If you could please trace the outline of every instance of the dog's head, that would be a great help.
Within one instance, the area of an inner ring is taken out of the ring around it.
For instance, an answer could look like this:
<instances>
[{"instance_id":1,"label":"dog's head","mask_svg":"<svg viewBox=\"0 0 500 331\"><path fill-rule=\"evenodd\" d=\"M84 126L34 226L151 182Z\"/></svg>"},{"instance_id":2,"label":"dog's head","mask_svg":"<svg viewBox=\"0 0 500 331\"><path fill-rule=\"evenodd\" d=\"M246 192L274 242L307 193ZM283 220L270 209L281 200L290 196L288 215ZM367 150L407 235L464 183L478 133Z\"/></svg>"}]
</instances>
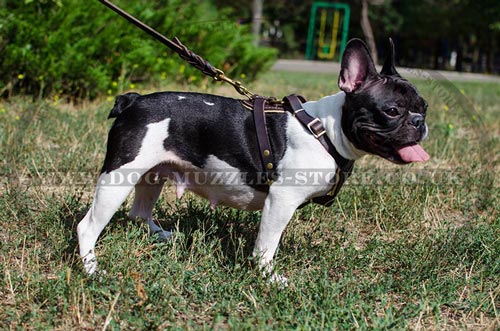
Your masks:
<instances>
[{"instance_id":1,"label":"dog's head","mask_svg":"<svg viewBox=\"0 0 500 331\"><path fill-rule=\"evenodd\" d=\"M397 73L394 63L394 45L390 39L391 48L380 73L376 71L373 61L365 44L360 39L353 39L347 44L342 58L341 69L338 82L340 89L346 93L346 101L343 108L342 121L342 127L346 136L357 148L399 164L422 161L427 161L429 156L418 143L426 137L428 130L425 121L427 102L420 96L415 87Z\"/></svg>"}]
</instances>

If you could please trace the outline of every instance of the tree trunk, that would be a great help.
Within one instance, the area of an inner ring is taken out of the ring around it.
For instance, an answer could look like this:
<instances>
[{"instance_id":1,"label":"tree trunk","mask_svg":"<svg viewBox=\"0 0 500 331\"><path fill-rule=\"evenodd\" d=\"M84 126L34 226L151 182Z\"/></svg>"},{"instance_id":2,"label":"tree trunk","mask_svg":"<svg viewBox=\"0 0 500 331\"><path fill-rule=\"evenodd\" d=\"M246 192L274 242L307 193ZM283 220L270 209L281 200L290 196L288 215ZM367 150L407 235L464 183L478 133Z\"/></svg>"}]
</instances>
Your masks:
<instances>
[{"instance_id":1,"label":"tree trunk","mask_svg":"<svg viewBox=\"0 0 500 331\"><path fill-rule=\"evenodd\" d=\"M252 30L254 43L257 47L260 41L260 34L262 22L263 0L253 0L252 13Z\"/></svg>"},{"instance_id":2,"label":"tree trunk","mask_svg":"<svg viewBox=\"0 0 500 331\"><path fill-rule=\"evenodd\" d=\"M496 74L494 66L495 52L497 45L496 39L494 33L492 36L491 45L490 43L491 46L488 51L487 56L487 65L486 70L488 73L492 73Z\"/></svg>"},{"instance_id":3,"label":"tree trunk","mask_svg":"<svg viewBox=\"0 0 500 331\"><path fill-rule=\"evenodd\" d=\"M379 63L378 62L378 55L376 46L375 39L369 18L369 0L362 0L361 23L361 27L362 29L373 59L375 64Z\"/></svg>"},{"instance_id":4,"label":"tree trunk","mask_svg":"<svg viewBox=\"0 0 500 331\"><path fill-rule=\"evenodd\" d=\"M458 45L457 53L457 57L455 69L456 71L461 72L463 71L463 64L462 66L463 58L463 48L461 38L460 39Z\"/></svg>"}]
</instances>

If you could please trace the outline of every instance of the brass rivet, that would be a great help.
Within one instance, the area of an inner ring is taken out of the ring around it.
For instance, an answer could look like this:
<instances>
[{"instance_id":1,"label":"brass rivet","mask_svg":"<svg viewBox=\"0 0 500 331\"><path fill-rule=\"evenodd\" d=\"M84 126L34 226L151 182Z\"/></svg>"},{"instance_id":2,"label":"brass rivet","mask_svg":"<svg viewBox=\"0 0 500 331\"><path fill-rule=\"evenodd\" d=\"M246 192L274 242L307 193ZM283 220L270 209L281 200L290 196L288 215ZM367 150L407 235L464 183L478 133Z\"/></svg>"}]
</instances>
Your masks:
<instances>
[{"instance_id":1,"label":"brass rivet","mask_svg":"<svg viewBox=\"0 0 500 331\"><path fill-rule=\"evenodd\" d=\"M274 168L272 167L274 167L272 163L268 163L266 166L266 168L270 170Z\"/></svg>"},{"instance_id":2,"label":"brass rivet","mask_svg":"<svg viewBox=\"0 0 500 331\"><path fill-rule=\"evenodd\" d=\"M266 150L263 151L263 155L266 157L268 157L270 155L270 151L266 149Z\"/></svg>"}]
</instances>

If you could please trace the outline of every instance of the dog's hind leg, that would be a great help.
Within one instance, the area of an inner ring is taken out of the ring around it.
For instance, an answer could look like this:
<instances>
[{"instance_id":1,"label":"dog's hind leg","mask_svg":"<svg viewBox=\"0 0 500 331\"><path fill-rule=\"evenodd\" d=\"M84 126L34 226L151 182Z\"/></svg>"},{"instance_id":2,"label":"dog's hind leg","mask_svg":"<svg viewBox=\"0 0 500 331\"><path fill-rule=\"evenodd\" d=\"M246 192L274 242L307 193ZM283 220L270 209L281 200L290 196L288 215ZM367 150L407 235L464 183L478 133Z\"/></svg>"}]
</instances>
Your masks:
<instances>
[{"instance_id":1,"label":"dog's hind leg","mask_svg":"<svg viewBox=\"0 0 500 331\"><path fill-rule=\"evenodd\" d=\"M94 248L98 237L104 228L109 222L114 214L125 200L132 189L134 184L121 182L116 182L117 178L125 178L119 169L108 173L102 173L99 178L97 184L92 205L83 219L78 225L77 229L80 255L83 261L84 267L88 274L93 274L97 269L97 262L94 253Z\"/></svg>"},{"instance_id":2,"label":"dog's hind leg","mask_svg":"<svg viewBox=\"0 0 500 331\"><path fill-rule=\"evenodd\" d=\"M168 135L169 118L159 122L148 124L144 137L137 135L129 136L123 127L123 123L113 125L108 138L108 148L102 172L98 181L92 206L77 228L80 252L86 272L92 275L97 269L97 264L94 253L95 244L99 235L131 191L134 186L139 182L142 176L168 157L162 143ZM129 146L134 146L134 139L140 139L140 147L135 156L130 162L123 164L123 160L129 158L132 148ZM113 168L118 164L119 168ZM128 153L123 153L124 149Z\"/></svg>"},{"instance_id":3,"label":"dog's hind leg","mask_svg":"<svg viewBox=\"0 0 500 331\"><path fill-rule=\"evenodd\" d=\"M133 205L129 213L129 217L133 219L138 217L144 220L148 224L151 235L157 235L161 241L167 241L171 236L171 232L164 230L154 222L152 215L153 208L160 195L165 180L156 177L155 172L147 172L135 186L135 195Z\"/></svg>"}]
</instances>

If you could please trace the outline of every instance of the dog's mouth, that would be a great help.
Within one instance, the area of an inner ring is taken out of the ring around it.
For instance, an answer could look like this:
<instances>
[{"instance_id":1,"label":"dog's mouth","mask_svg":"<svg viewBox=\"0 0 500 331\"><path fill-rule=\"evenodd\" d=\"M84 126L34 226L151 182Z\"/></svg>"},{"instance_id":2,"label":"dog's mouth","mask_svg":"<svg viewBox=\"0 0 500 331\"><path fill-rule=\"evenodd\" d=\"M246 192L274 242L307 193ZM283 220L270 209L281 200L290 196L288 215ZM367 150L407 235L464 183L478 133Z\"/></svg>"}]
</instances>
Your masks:
<instances>
[{"instance_id":1,"label":"dog's mouth","mask_svg":"<svg viewBox=\"0 0 500 331\"><path fill-rule=\"evenodd\" d=\"M397 147L391 150L387 150L378 154L381 156L391 162L402 165L417 162L427 162L430 158L429 154L423 149L423 147L416 143L412 143L401 147Z\"/></svg>"},{"instance_id":2,"label":"dog's mouth","mask_svg":"<svg viewBox=\"0 0 500 331\"><path fill-rule=\"evenodd\" d=\"M393 147L389 147L389 156L387 159L395 163L400 164L407 164L417 162L425 162L431 159L429 155L419 143L426 138L427 134L427 129L419 131L419 136L417 139L408 141L405 143L401 143L385 144Z\"/></svg>"},{"instance_id":3,"label":"dog's mouth","mask_svg":"<svg viewBox=\"0 0 500 331\"><path fill-rule=\"evenodd\" d=\"M396 151L398 155L404 163L421 162L425 162L429 160L430 158L429 154L418 144L414 143L416 144L407 145L396 150Z\"/></svg>"},{"instance_id":4,"label":"dog's mouth","mask_svg":"<svg viewBox=\"0 0 500 331\"><path fill-rule=\"evenodd\" d=\"M406 139L401 139L402 133L398 131L398 128L391 130L374 130L373 128L363 125L357 133L361 139L357 141L356 147L370 153L378 155L396 164L407 164L417 162L425 162L431 159L429 155L419 143L427 137L427 130L421 130L416 137L414 132L410 132L411 137L407 137ZM393 137L399 137L399 139L393 139Z\"/></svg>"},{"instance_id":5,"label":"dog's mouth","mask_svg":"<svg viewBox=\"0 0 500 331\"><path fill-rule=\"evenodd\" d=\"M417 143L412 143L403 146L397 147L387 147L383 150L379 149L376 154L394 163L403 165L412 163L417 162L427 162L430 158L429 154L424 150L422 146Z\"/></svg>"}]
</instances>

